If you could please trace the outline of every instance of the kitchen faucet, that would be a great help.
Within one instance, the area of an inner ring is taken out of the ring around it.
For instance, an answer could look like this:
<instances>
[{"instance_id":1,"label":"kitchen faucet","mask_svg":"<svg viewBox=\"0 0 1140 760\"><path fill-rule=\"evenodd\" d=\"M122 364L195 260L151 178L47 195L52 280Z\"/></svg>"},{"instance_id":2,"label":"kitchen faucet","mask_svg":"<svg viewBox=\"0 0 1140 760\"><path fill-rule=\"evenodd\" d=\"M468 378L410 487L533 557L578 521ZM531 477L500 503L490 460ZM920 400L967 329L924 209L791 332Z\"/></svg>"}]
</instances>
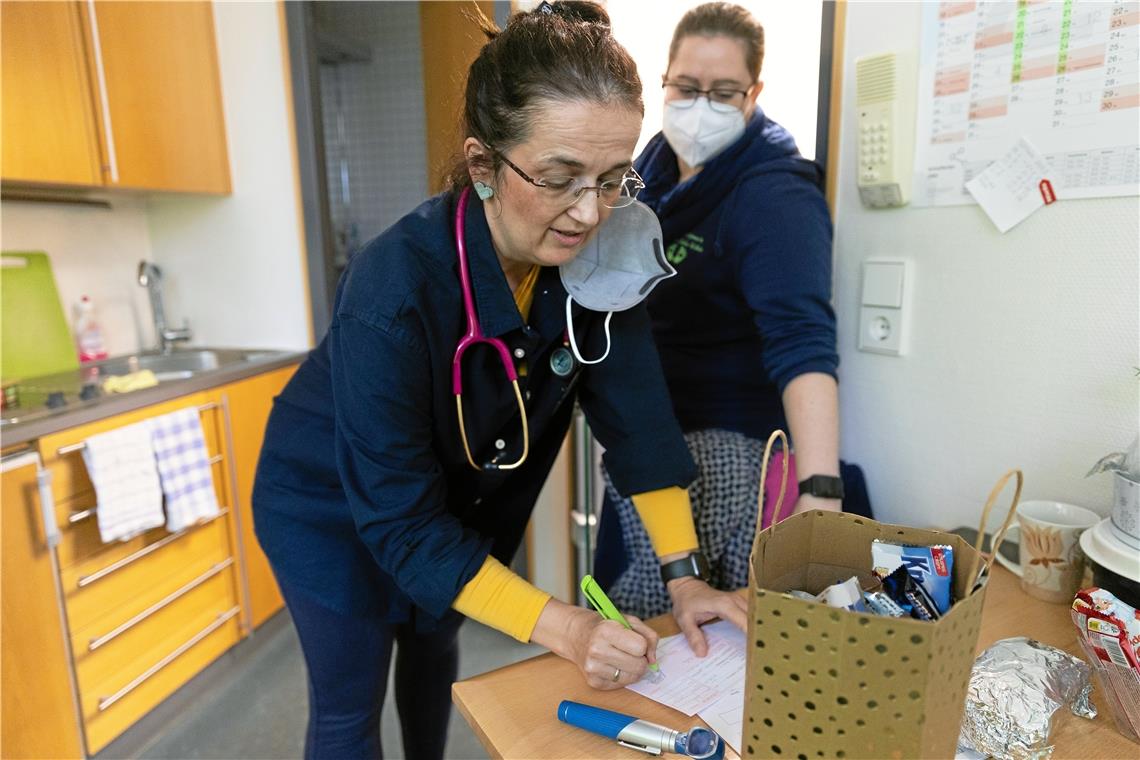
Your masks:
<instances>
[{"instance_id":1,"label":"kitchen faucet","mask_svg":"<svg viewBox=\"0 0 1140 760\"><path fill-rule=\"evenodd\" d=\"M161 285L162 281L162 270L153 263L144 260L139 262L138 273L138 283L142 286L147 288L151 307L155 331L158 343L158 347L163 354L171 353L174 343L188 341L192 338L192 333L187 323L181 328L167 328Z\"/></svg>"}]
</instances>

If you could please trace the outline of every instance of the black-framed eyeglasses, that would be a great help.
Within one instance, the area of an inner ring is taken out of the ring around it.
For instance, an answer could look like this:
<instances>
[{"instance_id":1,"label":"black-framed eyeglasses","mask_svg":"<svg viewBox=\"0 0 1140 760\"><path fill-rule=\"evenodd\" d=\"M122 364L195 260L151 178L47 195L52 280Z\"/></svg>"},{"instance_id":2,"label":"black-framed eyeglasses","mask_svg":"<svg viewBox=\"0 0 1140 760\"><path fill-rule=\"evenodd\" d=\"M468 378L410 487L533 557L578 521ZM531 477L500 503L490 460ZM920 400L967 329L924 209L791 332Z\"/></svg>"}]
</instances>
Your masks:
<instances>
[{"instance_id":1,"label":"black-framed eyeglasses","mask_svg":"<svg viewBox=\"0 0 1140 760\"><path fill-rule=\"evenodd\" d=\"M551 204L570 206L577 202L586 191L595 191L600 203L609 208L621 208L632 204L638 194L646 185L634 169L630 168L621 178L602 182L597 186L587 186L578 177L555 175L534 179L500 152L494 151L508 166L527 182L540 189Z\"/></svg>"},{"instance_id":2,"label":"black-framed eyeglasses","mask_svg":"<svg viewBox=\"0 0 1140 760\"><path fill-rule=\"evenodd\" d=\"M742 106L748 94L748 90L740 90L727 87L719 87L706 90L684 83L664 81L662 87L678 98L669 102L673 107L685 109L696 103L698 97L704 96L714 110L726 112L738 109Z\"/></svg>"}]
</instances>

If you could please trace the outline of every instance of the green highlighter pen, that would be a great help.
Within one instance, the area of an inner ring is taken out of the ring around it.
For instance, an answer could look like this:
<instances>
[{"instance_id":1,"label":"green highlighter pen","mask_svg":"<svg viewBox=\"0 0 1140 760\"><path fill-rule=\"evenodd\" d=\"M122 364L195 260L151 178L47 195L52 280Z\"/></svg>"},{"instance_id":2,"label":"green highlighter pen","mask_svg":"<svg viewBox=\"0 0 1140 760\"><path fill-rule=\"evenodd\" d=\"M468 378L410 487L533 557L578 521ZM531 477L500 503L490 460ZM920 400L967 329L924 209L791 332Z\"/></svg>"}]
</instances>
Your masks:
<instances>
[{"instance_id":1,"label":"green highlighter pen","mask_svg":"<svg viewBox=\"0 0 1140 760\"><path fill-rule=\"evenodd\" d=\"M602 617L609 620L617 621L627 629L632 630L632 627L604 592L591 575L587 574L582 579L580 587L584 595L589 602ZM653 683L659 683L664 677L664 673L660 671L658 663L653 663L649 665L650 671L646 677Z\"/></svg>"}]
</instances>

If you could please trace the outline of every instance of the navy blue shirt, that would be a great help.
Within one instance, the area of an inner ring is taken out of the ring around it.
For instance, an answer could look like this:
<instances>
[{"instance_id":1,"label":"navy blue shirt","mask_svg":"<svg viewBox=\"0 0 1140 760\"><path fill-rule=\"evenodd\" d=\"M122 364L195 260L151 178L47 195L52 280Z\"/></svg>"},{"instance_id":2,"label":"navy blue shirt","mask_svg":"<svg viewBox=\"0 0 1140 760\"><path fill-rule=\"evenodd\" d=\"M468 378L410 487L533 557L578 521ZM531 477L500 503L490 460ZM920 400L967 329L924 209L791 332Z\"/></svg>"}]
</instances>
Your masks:
<instances>
[{"instance_id":1,"label":"navy blue shirt","mask_svg":"<svg viewBox=\"0 0 1140 760\"><path fill-rule=\"evenodd\" d=\"M655 210L661 222L668 257L679 275L661 282L647 299L653 328L677 418L685 431L713 428L728 429L764 440L775 428L787 429L780 395L791 380L804 373L821 372L836 376L838 363L835 316L831 305L832 229L818 165L800 156L792 136L756 107L743 136L687 180L680 183L676 156L661 133L653 138L634 164L648 185L638 198Z\"/></svg>"},{"instance_id":2,"label":"navy blue shirt","mask_svg":"<svg viewBox=\"0 0 1140 760\"><path fill-rule=\"evenodd\" d=\"M529 515L568 430L575 400L579 401L596 436L606 449L605 463L624 495L689 484L696 471L671 408L644 305L613 315L612 350L607 360L560 377L551 370L550 355L564 345L566 294L555 267L540 270L528 323L524 324L493 248L482 204L472 199L466 213L466 240L475 302L484 335L501 337L529 371L519 379L528 412L531 451L525 465L510 471L475 471L464 457L451 382L451 366L456 344L466 330L453 229L456 197L445 193L427 201L357 253L339 283L330 330L274 403L258 469L253 498L257 535L280 580L315 595L336 610L378 612L394 623L414 619L423 630L433 627L490 554L508 564L521 540ZM463 388L467 432L475 462L514 461L523 444L516 398L493 348L473 348L464 361ZM597 356L604 348L603 315L575 307L574 324L582 355Z\"/></svg>"}]
</instances>

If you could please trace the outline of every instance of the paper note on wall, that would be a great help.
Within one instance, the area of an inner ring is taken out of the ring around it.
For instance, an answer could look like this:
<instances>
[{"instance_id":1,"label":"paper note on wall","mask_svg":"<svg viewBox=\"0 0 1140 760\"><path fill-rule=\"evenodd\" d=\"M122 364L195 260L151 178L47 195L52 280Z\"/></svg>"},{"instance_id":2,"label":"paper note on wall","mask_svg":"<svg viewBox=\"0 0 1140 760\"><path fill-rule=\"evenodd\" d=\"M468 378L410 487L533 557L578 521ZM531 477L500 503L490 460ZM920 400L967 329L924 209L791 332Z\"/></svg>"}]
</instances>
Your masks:
<instances>
[{"instance_id":1,"label":"paper note on wall","mask_svg":"<svg viewBox=\"0 0 1140 760\"><path fill-rule=\"evenodd\" d=\"M1003 234L1055 197L1048 178L1049 166L1043 155L1025 138L1021 138L1012 148L980 174L966 184L966 188Z\"/></svg>"},{"instance_id":2,"label":"paper note on wall","mask_svg":"<svg viewBox=\"0 0 1140 760\"><path fill-rule=\"evenodd\" d=\"M681 634L662 639L658 645L657 654L661 670L667 675L660 683L654 684L644 680L626 687L636 692L690 716L697 714L734 690L742 687L746 662L744 633L725 620L702 627L710 648L705 658L698 658L691 650L685 637Z\"/></svg>"}]
</instances>

